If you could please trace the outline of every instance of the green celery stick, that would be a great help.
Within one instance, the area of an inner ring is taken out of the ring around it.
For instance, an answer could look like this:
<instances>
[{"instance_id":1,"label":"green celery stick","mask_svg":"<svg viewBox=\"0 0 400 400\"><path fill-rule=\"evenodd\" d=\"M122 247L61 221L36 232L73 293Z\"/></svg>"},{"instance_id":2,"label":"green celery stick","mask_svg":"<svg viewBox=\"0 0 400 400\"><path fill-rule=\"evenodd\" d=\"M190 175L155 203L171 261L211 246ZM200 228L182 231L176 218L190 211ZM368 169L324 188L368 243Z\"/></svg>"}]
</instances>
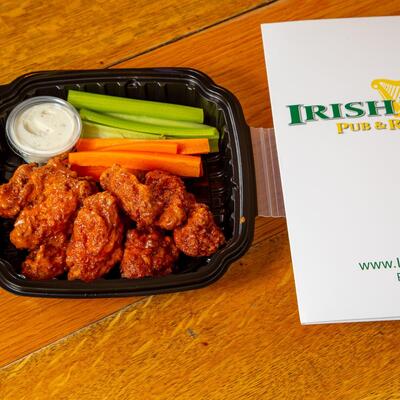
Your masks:
<instances>
[{"instance_id":1,"label":"green celery stick","mask_svg":"<svg viewBox=\"0 0 400 400\"><path fill-rule=\"evenodd\" d=\"M158 140L162 139L169 140L177 139L177 137L170 137L151 134L140 132L130 131L125 129L115 128L85 121L82 121L82 131L81 138L124 138L128 139L149 140ZM219 140L218 136L212 138L208 138L210 149L210 153L217 152L219 151Z\"/></svg>"},{"instance_id":2,"label":"green celery stick","mask_svg":"<svg viewBox=\"0 0 400 400\"><path fill-rule=\"evenodd\" d=\"M111 127L94 123L83 121L82 124L82 129L81 138L116 138L139 139L144 139L148 140L157 139L157 140L166 138L163 136L139 132L116 128Z\"/></svg>"},{"instance_id":3,"label":"green celery stick","mask_svg":"<svg viewBox=\"0 0 400 400\"><path fill-rule=\"evenodd\" d=\"M199 123L203 123L204 115L203 109L199 108L173 104L126 98L121 97L97 94L72 90L68 90L68 101L75 107L79 109L83 108L93 110L97 112L120 113L144 115L151 117L183 121L189 121Z\"/></svg>"},{"instance_id":4,"label":"green celery stick","mask_svg":"<svg viewBox=\"0 0 400 400\"><path fill-rule=\"evenodd\" d=\"M211 126L194 122L165 119L151 117L144 115L129 114L117 113L104 113L107 115L118 118L137 122L141 122L147 124L163 126L185 127L188 128L212 128Z\"/></svg>"},{"instance_id":5,"label":"green celery stick","mask_svg":"<svg viewBox=\"0 0 400 400\"><path fill-rule=\"evenodd\" d=\"M219 134L215 127L196 128L174 127L145 124L144 123L126 120L95 112L87 109L81 109L80 114L82 119L88 121L103 125L111 126L117 128L125 129L135 131L175 137L188 138L212 138Z\"/></svg>"}]
</instances>

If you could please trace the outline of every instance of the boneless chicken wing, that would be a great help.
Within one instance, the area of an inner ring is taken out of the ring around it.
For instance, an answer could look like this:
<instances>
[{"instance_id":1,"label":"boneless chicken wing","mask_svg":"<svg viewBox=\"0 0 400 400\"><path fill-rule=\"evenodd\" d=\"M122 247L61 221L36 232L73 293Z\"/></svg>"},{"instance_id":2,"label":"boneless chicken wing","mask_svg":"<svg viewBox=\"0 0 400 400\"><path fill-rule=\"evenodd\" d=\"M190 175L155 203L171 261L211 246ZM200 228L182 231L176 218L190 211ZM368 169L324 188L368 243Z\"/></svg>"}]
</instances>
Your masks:
<instances>
[{"instance_id":1,"label":"boneless chicken wing","mask_svg":"<svg viewBox=\"0 0 400 400\"><path fill-rule=\"evenodd\" d=\"M30 203L21 211L15 222L14 228L10 236L11 241L17 248L34 249L53 236L63 233L68 234L71 229L73 220L76 215L77 210L83 199L93 193L95 189L91 182L77 179L76 174L67 168L56 167L49 164L35 170L31 175L29 183L33 188L30 194L29 199Z\"/></svg>"},{"instance_id":2,"label":"boneless chicken wing","mask_svg":"<svg viewBox=\"0 0 400 400\"><path fill-rule=\"evenodd\" d=\"M24 164L17 168L9 182L0 186L0 217L7 218L12 218L16 217L24 206L33 188L32 184L29 184L30 178L37 165L35 164Z\"/></svg>"},{"instance_id":3,"label":"boneless chicken wing","mask_svg":"<svg viewBox=\"0 0 400 400\"><path fill-rule=\"evenodd\" d=\"M102 276L111 270L114 265L122 259L122 243L124 227L120 217L116 199L113 195L107 192L102 192L84 199L83 207L79 211L73 226L73 232L72 237L67 249L67 267L69 268L68 279L79 279L88 282L92 281Z\"/></svg>"},{"instance_id":4,"label":"boneless chicken wing","mask_svg":"<svg viewBox=\"0 0 400 400\"><path fill-rule=\"evenodd\" d=\"M201 203L196 203L192 205L188 220L185 224L179 227L174 230L174 240L177 248L187 255L194 257L211 256L225 241L224 235L215 222L212 214L207 206Z\"/></svg>"},{"instance_id":5,"label":"boneless chicken wing","mask_svg":"<svg viewBox=\"0 0 400 400\"><path fill-rule=\"evenodd\" d=\"M182 224L187 218L188 209L193 201L192 197L187 193L182 179L163 171L156 170L147 173L145 183L149 187L158 206L157 207L160 213L156 219L155 224L161 228L167 230L172 230Z\"/></svg>"},{"instance_id":6,"label":"boneless chicken wing","mask_svg":"<svg viewBox=\"0 0 400 400\"><path fill-rule=\"evenodd\" d=\"M121 206L131 219L136 222L139 228L149 226L153 223L159 211L156 204L152 193L148 186L140 183L136 176L118 165L115 165L103 172L100 178L100 182L103 189L108 191L116 196Z\"/></svg>"},{"instance_id":7,"label":"boneless chicken wing","mask_svg":"<svg viewBox=\"0 0 400 400\"><path fill-rule=\"evenodd\" d=\"M156 229L151 229L144 231L133 230L128 231L123 257L121 264L121 276L125 278L139 278L149 276L161 276L171 273L173 265L179 256L179 252L170 237L164 235Z\"/></svg>"},{"instance_id":8,"label":"boneless chicken wing","mask_svg":"<svg viewBox=\"0 0 400 400\"><path fill-rule=\"evenodd\" d=\"M39 167L35 164L25 164L18 168L8 183L0 187L0 217L16 218L10 238L16 248L29 250L29 254L22 265L22 272L29 280L52 279L68 271L68 279L90 282L105 275L120 261L120 276L131 279L155 276L163 276L171 273L181 251L189 256L196 257L211 256L225 241L224 235L215 222L212 214L206 205L197 202L193 195L187 192L181 178L160 170L149 172L139 180L137 175L117 165L107 169L101 176L100 183L105 192L98 193L98 187L90 178L78 177L77 173L71 170L64 155L51 159L45 166ZM125 220L128 224L128 215L136 224L136 229L128 230L124 244ZM164 231L173 231L173 238L170 233Z\"/></svg>"},{"instance_id":9,"label":"boneless chicken wing","mask_svg":"<svg viewBox=\"0 0 400 400\"><path fill-rule=\"evenodd\" d=\"M46 165L36 169L31 175L29 182L33 188L27 202L31 204L41 202L48 194L51 190L59 190L62 186L72 190L79 200L80 202L88 196L97 192L96 184L88 178L82 177L78 177L78 174L70 169L67 163L67 159L64 155L50 159Z\"/></svg>"},{"instance_id":10,"label":"boneless chicken wing","mask_svg":"<svg viewBox=\"0 0 400 400\"><path fill-rule=\"evenodd\" d=\"M46 194L42 201L25 207L19 215L15 223L14 228L10 235L11 242L19 249L29 249L33 250L55 235L65 232L67 233L70 228L78 206L78 199L70 189L62 185L55 188L46 188Z\"/></svg>"},{"instance_id":11,"label":"boneless chicken wing","mask_svg":"<svg viewBox=\"0 0 400 400\"><path fill-rule=\"evenodd\" d=\"M66 263L66 248L68 241L65 234L61 233L49 239L46 243L42 244L37 248L35 250L31 251L22 265L22 272L25 277L35 280L51 279L60 275L65 271Z\"/></svg>"},{"instance_id":12,"label":"boneless chicken wing","mask_svg":"<svg viewBox=\"0 0 400 400\"><path fill-rule=\"evenodd\" d=\"M49 279L60 275L65 269L65 249L72 230L72 223L84 198L96 192L96 187L94 183L83 178L78 178L76 173L69 169L64 157L56 157L48 162L44 167L32 167L24 187L25 192L22 209L16 219L13 230L10 235L11 242L19 249L30 249L30 253L22 266L22 273L32 279ZM14 173L14 177L18 177L19 169Z\"/></svg>"}]
</instances>

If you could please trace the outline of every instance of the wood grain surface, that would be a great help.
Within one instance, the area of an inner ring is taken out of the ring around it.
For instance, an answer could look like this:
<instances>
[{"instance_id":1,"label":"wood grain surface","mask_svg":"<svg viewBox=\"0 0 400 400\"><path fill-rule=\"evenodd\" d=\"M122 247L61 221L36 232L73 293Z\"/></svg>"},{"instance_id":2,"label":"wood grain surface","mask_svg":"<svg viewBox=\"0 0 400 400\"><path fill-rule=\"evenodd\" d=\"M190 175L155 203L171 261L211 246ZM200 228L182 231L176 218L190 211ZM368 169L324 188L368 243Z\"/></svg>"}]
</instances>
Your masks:
<instances>
[{"instance_id":1,"label":"wood grain surface","mask_svg":"<svg viewBox=\"0 0 400 400\"><path fill-rule=\"evenodd\" d=\"M385 322L306 326L299 325L288 241L284 221L257 218L254 244L246 255L234 264L221 280L210 287L196 291L146 298L112 315L78 331L0 370L0 399L6 399L138 399L393 399L400 398L397 334L398 322ZM249 125L272 126L268 97L259 26L262 22L317 18L381 15L399 15L400 3L396 1L379 2L368 0L359 2L324 0L288 1L280 1L146 54L120 63L120 67L163 66L188 66L204 70L218 83L233 91L241 101ZM93 307L101 308L103 304L95 301ZM56 322L63 319L54 315Z\"/></svg>"},{"instance_id":2,"label":"wood grain surface","mask_svg":"<svg viewBox=\"0 0 400 400\"><path fill-rule=\"evenodd\" d=\"M1 0L0 5L0 47L1 51L0 64L0 81L4 83L24 73L34 70L92 68L102 68L117 63L122 59L147 51L169 41L175 40L242 13L270 2L272 0L235 0L213 1L191 0L111 0L97 0L93 1L77 0L62 1L58 0L45 1L29 0L18 1L12 0Z\"/></svg>"}]
</instances>

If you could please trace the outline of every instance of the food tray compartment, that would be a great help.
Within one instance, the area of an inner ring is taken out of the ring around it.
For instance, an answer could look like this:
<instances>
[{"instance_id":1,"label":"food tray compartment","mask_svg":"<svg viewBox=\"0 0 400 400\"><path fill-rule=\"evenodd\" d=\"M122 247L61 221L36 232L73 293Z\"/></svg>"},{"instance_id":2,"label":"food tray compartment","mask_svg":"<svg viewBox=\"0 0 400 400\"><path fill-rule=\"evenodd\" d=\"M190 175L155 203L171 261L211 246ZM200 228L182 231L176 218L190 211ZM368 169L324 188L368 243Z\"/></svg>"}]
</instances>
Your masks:
<instances>
[{"instance_id":1,"label":"food tray compartment","mask_svg":"<svg viewBox=\"0 0 400 400\"><path fill-rule=\"evenodd\" d=\"M165 277L130 280L119 278L118 265L106 276L91 283L68 281L66 277L45 281L30 281L19 274L21 263L27 254L23 251L17 251L9 241L9 234L13 225L12 221L0 219L0 284L5 288L18 294L43 296L76 297L117 296L161 293L202 287L214 281L225 272L230 263L244 254L252 242L256 210L256 194L252 150L249 129L245 122L240 104L230 92L214 84L210 78L196 70L179 68L159 68L155 69L137 69L39 72L23 76L8 85L0 86L0 184L6 182L23 161L10 150L5 140L5 125L8 114L21 101L34 96L50 95L66 99L68 89L126 97L150 100L202 107L205 112L205 123L217 127L221 136L219 153L203 155L204 178L186 180L187 189L196 195L197 200L208 204L218 224L223 230L227 243L211 257L195 259L181 255L173 274Z\"/></svg>"}]
</instances>

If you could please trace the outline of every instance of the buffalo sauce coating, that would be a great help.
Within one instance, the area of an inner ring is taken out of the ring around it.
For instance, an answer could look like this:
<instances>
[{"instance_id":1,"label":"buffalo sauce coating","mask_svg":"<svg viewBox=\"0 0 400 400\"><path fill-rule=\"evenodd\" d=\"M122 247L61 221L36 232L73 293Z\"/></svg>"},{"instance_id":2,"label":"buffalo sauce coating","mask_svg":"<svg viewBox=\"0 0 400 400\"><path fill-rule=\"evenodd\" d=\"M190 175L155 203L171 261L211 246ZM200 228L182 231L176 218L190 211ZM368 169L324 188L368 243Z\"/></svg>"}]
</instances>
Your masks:
<instances>
[{"instance_id":1,"label":"buffalo sauce coating","mask_svg":"<svg viewBox=\"0 0 400 400\"><path fill-rule=\"evenodd\" d=\"M37 167L37 165L32 163L33 164L24 164L18 167L9 182L0 186L0 217L5 218L13 218L17 216L26 203L29 196L33 189L33 186L28 183L33 172Z\"/></svg>"},{"instance_id":2,"label":"buffalo sauce coating","mask_svg":"<svg viewBox=\"0 0 400 400\"><path fill-rule=\"evenodd\" d=\"M170 237L164 235L159 231L155 229L151 229L144 231L133 230L128 231L123 258L121 264L121 276L125 278L139 278L149 276L161 276L171 273L174 262L178 259L179 252L175 245Z\"/></svg>"},{"instance_id":3,"label":"buffalo sauce coating","mask_svg":"<svg viewBox=\"0 0 400 400\"><path fill-rule=\"evenodd\" d=\"M226 241L207 206L197 202L192 194L187 193L181 178L162 171L147 172L144 185L136 176L116 165L106 170L101 179L101 183L106 192L93 195L98 190L93 181L78 177L76 173L70 170L65 157L56 157L42 167L32 164L26 164L18 168L8 184L0 186L0 216L18 216L10 238L16 247L29 249L30 253L22 266L22 273L29 279L51 279L69 270L68 279L80 279L88 282L107 274L115 264L122 260L120 267L122 278L138 278L146 276L161 276L171 273L180 251L192 257L210 256ZM124 226L118 205L137 223L137 229L128 231L123 254ZM173 231L173 238L160 229Z\"/></svg>"},{"instance_id":4,"label":"buffalo sauce coating","mask_svg":"<svg viewBox=\"0 0 400 400\"><path fill-rule=\"evenodd\" d=\"M79 204L77 198L70 188L66 187L59 187L60 190L48 191L48 195L42 201L26 207L20 213L15 223L14 228L10 235L10 239L15 246L20 249L29 249L33 250L45 242L53 236L69 230Z\"/></svg>"},{"instance_id":5,"label":"buffalo sauce coating","mask_svg":"<svg viewBox=\"0 0 400 400\"><path fill-rule=\"evenodd\" d=\"M66 248L72 229L72 223L84 198L98 191L95 183L84 178L79 178L76 173L69 169L65 155L51 159L44 167L39 167L35 164L25 164L19 167L7 184L0 186L1 216L17 217L10 235L11 242L19 249L29 249L30 253L22 264L22 273L29 279L37 280L54 278L62 274L66 268Z\"/></svg>"},{"instance_id":6,"label":"buffalo sauce coating","mask_svg":"<svg viewBox=\"0 0 400 400\"><path fill-rule=\"evenodd\" d=\"M201 203L196 203L192 205L189 217L186 223L180 227L174 230L174 241L179 250L192 257L198 257L209 256L216 252L219 247L226 241L222 232L215 222L212 214L207 206Z\"/></svg>"},{"instance_id":7,"label":"buffalo sauce coating","mask_svg":"<svg viewBox=\"0 0 400 400\"><path fill-rule=\"evenodd\" d=\"M89 282L101 277L111 270L112 267L122 259L122 244L124 227L120 217L116 199L111 193L105 192L101 192L85 199L82 207L79 211L74 223L72 237L67 248L67 267L69 268L68 277L71 280L78 279Z\"/></svg>"},{"instance_id":8,"label":"buffalo sauce coating","mask_svg":"<svg viewBox=\"0 0 400 400\"><path fill-rule=\"evenodd\" d=\"M34 169L31 173L27 185L30 189L27 197L25 206L19 214L15 222L13 231L11 232L10 239L15 246L20 249L28 249L33 250L55 236L63 233L68 236L71 230L72 223L76 215L77 210L84 198L92 194L97 190L93 184L86 180L77 178L77 174L69 169L62 157L51 159L48 164L42 167Z\"/></svg>"},{"instance_id":9,"label":"buffalo sauce coating","mask_svg":"<svg viewBox=\"0 0 400 400\"><path fill-rule=\"evenodd\" d=\"M166 230L172 230L186 221L188 212L191 204L195 201L193 196L187 193L183 182L181 178L163 171L155 170L147 173L145 182L152 192L154 200L157 204L157 207L160 211L155 223L159 227Z\"/></svg>"},{"instance_id":10,"label":"buffalo sauce coating","mask_svg":"<svg viewBox=\"0 0 400 400\"><path fill-rule=\"evenodd\" d=\"M103 189L108 191L116 196L122 208L132 220L136 222L139 228L140 228L152 225L159 212L159 205L155 200L149 187L139 182L137 177L118 165L114 165L105 171L100 178L100 182Z\"/></svg>"},{"instance_id":11,"label":"buffalo sauce coating","mask_svg":"<svg viewBox=\"0 0 400 400\"><path fill-rule=\"evenodd\" d=\"M68 241L67 237L65 233L61 233L54 236L34 250L31 251L22 265L22 272L24 276L30 279L36 280L51 279L60 275L65 271L66 249Z\"/></svg>"}]
</instances>

